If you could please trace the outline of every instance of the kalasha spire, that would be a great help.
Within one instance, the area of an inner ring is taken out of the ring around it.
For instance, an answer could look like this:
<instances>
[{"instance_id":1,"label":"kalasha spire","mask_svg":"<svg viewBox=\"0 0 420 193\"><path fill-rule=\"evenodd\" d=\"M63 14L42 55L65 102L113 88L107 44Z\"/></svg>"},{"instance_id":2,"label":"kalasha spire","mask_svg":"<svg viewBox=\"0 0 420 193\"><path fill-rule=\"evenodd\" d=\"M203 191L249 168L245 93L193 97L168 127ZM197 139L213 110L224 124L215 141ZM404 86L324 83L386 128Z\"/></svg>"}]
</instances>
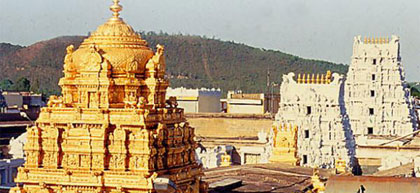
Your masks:
<instances>
[{"instance_id":1,"label":"kalasha spire","mask_svg":"<svg viewBox=\"0 0 420 193\"><path fill-rule=\"evenodd\" d=\"M119 4L120 0L113 0L114 4L110 6L110 9L113 13L113 17L110 19L114 21L118 20L120 20L122 19L118 16L120 15L119 12L122 11L123 7Z\"/></svg>"}]
</instances>

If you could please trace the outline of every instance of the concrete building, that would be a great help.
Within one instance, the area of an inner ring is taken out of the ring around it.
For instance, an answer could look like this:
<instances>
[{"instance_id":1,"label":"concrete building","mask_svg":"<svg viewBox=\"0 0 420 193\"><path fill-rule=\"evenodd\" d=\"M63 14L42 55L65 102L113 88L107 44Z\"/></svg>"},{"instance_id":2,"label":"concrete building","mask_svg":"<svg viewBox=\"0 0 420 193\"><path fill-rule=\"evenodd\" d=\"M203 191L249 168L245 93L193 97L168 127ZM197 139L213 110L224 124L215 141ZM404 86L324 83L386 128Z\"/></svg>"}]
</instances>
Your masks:
<instances>
[{"instance_id":1,"label":"concrete building","mask_svg":"<svg viewBox=\"0 0 420 193\"><path fill-rule=\"evenodd\" d=\"M347 115L343 109L344 103L342 95L343 93L343 76L336 73L332 74L328 71L326 75L319 76L309 75L298 76L296 82L294 72L287 75L283 75L283 81L281 87L281 100L279 110L275 118L274 128L278 128L293 127L297 126L297 155L300 160L300 165L313 167L318 166L325 168L329 168L333 167L336 160L341 158L349 164L354 156L354 146L353 137L348 126Z\"/></svg>"},{"instance_id":2,"label":"concrete building","mask_svg":"<svg viewBox=\"0 0 420 193\"><path fill-rule=\"evenodd\" d=\"M29 127L33 125L33 121L31 121L26 118L21 116L21 114L17 113L0 113L0 149L3 149L3 147L8 147L9 143L12 138L16 138L18 137L25 132L26 132L27 127ZM0 155L0 159L2 158Z\"/></svg>"},{"instance_id":3,"label":"concrete building","mask_svg":"<svg viewBox=\"0 0 420 193\"><path fill-rule=\"evenodd\" d=\"M7 110L7 104L5 99L1 92L0 93L0 113L5 113Z\"/></svg>"},{"instance_id":4,"label":"concrete building","mask_svg":"<svg viewBox=\"0 0 420 193\"><path fill-rule=\"evenodd\" d=\"M212 112L216 113L221 112L221 105L220 101L221 95L221 89L208 89L204 88L198 89L189 89L181 87L182 88L168 88L166 97L176 97L179 107L184 108L184 112L191 113L207 113Z\"/></svg>"},{"instance_id":5,"label":"concrete building","mask_svg":"<svg viewBox=\"0 0 420 193\"><path fill-rule=\"evenodd\" d=\"M0 160L0 192L8 192L10 188L16 186L14 179L16 178L17 172L17 168L23 165L25 161L26 160L19 158L21 159L4 159Z\"/></svg>"},{"instance_id":6,"label":"concrete building","mask_svg":"<svg viewBox=\"0 0 420 193\"><path fill-rule=\"evenodd\" d=\"M358 142L357 137L369 135L372 136L402 136L411 133L416 127L416 115L405 78L404 70L401 62L399 37L393 35L391 39L385 38L366 38L363 40L359 35L354 39L352 60L347 74L347 78L345 86L345 96L347 113L349 114L351 127Z\"/></svg>"},{"instance_id":7,"label":"concrete building","mask_svg":"<svg viewBox=\"0 0 420 193\"><path fill-rule=\"evenodd\" d=\"M45 106L45 102L42 99L42 95L29 92L13 92L5 91L0 93L0 113L17 113L24 112L35 119L36 119L38 114L39 114L40 108Z\"/></svg>"},{"instance_id":8,"label":"concrete building","mask_svg":"<svg viewBox=\"0 0 420 193\"><path fill-rule=\"evenodd\" d=\"M226 112L229 113L255 114L263 114L271 112L275 114L278 109L278 105L280 96L277 94L269 94L257 93L253 94L247 93L243 93L240 91L229 91L227 95L226 104Z\"/></svg>"}]
</instances>

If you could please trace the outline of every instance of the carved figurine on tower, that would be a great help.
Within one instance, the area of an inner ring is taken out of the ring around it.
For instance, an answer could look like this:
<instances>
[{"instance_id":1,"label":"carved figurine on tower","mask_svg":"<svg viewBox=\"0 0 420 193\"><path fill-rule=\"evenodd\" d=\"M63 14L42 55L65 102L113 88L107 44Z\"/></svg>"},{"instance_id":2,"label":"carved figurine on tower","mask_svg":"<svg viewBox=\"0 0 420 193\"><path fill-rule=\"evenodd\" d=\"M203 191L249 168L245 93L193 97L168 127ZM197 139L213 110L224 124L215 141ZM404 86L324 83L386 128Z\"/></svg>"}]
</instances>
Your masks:
<instances>
[{"instance_id":1,"label":"carved figurine on tower","mask_svg":"<svg viewBox=\"0 0 420 193\"><path fill-rule=\"evenodd\" d=\"M272 154L269 160L272 163L282 163L291 165L295 166L299 165L299 160L297 157L297 135L298 127L296 126L292 127L292 125L282 124L274 125L272 129L273 135L273 149Z\"/></svg>"},{"instance_id":2,"label":"carved figurine on tower","mask_svg":"<svg viewBox=\"0 0 420 193\"><path fill-rule=\"evenodd\" d=\"M147 42L119 17L119 12L123 9L118 0L114 0L111 10L114 14L106 23L102 25L75 50L71 44L67 49L67 54L64 61L64 77L60 79L59 84L62 89L62 97L52 96L48 103L48 107L42 109L41 113L34 127L28 129L28 141L24 148L27 160L25 165L19 169L16 181L19 185L10 191L15 192L36 193L40 192L117 193L149 193L156 192L156 179L166 179L172 182L168 184L168 192L186 192L191 193L206 192L206 184L201 181L202 168L195 159L196 142L194 140L194 128L190 127L184 116L183 109L177 108L176 101L165 101L166 90L169 84L165 76L164 47L158 44L156 54L148 46Z\"/></svg>"}]
</instances>

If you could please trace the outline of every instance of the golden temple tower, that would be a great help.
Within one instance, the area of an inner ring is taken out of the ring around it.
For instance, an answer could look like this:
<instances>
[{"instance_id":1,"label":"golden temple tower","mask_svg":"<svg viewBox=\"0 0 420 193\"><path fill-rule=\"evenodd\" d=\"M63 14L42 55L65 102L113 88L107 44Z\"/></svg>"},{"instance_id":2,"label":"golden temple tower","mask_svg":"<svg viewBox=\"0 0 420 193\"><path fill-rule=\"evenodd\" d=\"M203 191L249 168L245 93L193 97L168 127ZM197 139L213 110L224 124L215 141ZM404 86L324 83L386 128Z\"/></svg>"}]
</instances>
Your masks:
<instances>
[{"instance_id":1,"label":"golden temple tower","mask_svg":"<svg viewBox=\"0 0 420 193\"><path fill-rule=\"evenodd\" d=\"M118 0L114 0L111 10L114 14L106 23L102 25L75 50L71 44L67 49L67 54L64 60L64 77L58 82L62 89L62 97L51 96L47 107L43 108L35 126L28 129L28 141L24 148L27 160L24 167L19 168L16 183L21 184L10 192L43 193L63 192L74 193L129 193L180 192L197 193L206 191L206 184L201 181L202 167L197 164L195 154L194 128L190 127L184 118L183 109L177 108L176 99L165 100L166 91L169 81L164 77L165 71L164 47L159 45L155 53L148 47L147 42L119 17L119 12L123 9ZM166 180L168 189L158 190L156 184Z\"/></svg>"}]
</instances>

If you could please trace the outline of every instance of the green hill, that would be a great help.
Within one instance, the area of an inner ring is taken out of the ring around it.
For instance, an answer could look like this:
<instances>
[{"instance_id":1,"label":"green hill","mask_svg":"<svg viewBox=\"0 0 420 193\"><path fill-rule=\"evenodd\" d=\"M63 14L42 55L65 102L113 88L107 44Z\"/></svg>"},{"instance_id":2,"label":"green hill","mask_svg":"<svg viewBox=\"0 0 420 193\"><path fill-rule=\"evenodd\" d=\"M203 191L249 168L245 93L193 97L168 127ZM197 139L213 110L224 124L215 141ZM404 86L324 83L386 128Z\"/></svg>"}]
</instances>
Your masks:
<instances>
[{"instance_id":1,"label":"green hill","mask_svg":"<svg viewBox=\"0 0 420 193\"><path fill-rule=\"evenodd\" d=\"M302 73L324 73L328 70L335 72L343 73L347 72L347 66L324 61L305 59L278 51L255 48L242 44L196 36L157 34L152 32L142 33L142 37L147 40L153 49L158 43L164 45L165 49L168 75L172 87L184 86L190 88L206 87L211 88L220 88L225 92L229 90L241 90L245 92L264 92L266 88L267 72L269 68L272 82L281 83L282 75L289 72ZM59 92L58 81L62 74L62 65L66 46L73 43L77 48L85 37L79 36L67 36L39 42L27 47L16 46L4 43L0 44L0 80L8 79L15 81L22 77L27 77L31 82L32 90L43 92L47 94Z\"/></svg>"}]
</instances>

